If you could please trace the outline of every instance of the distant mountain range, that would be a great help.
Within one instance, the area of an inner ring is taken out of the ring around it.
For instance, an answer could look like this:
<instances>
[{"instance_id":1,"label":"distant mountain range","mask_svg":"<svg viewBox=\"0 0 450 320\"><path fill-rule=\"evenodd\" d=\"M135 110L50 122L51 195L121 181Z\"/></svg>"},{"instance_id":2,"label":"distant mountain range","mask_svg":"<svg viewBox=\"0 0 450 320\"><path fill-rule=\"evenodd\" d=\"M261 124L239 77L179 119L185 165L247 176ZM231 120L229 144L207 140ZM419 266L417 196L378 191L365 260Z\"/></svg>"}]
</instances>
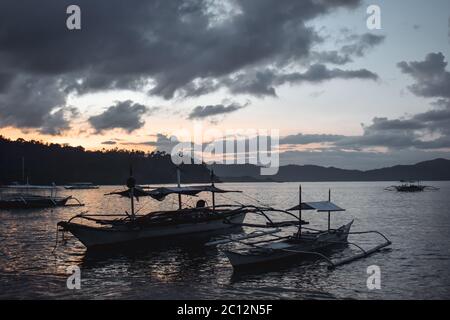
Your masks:
<instances>
[{"instance_id":1,"label":"distant mountain range","mask_svg":"<svg viewBox=\"0 0 450 320\"><path fill-rule=\"evenodd\" d=\"M413 165L400 165L384 168L364 171L341 169L333 167L326 167L311 165L292 165L280 166L278 174L271 176L260 176L260 167L251 164L237 165L219 165L217 164L210 166L221 181L228 182L297 182L304 181L308 182L319 181L388 181L411 180L425 180L429 181L450 180L450 160L446 159L437 159L418 163Z\"/></svg>"}]
</instances>

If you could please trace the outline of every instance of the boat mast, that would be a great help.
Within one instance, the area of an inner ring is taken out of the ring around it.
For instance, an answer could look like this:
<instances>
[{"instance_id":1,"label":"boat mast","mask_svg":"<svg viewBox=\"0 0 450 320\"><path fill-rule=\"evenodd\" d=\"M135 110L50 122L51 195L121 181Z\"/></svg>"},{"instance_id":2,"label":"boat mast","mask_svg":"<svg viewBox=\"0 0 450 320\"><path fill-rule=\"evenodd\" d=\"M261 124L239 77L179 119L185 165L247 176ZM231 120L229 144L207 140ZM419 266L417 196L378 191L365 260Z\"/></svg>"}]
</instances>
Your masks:
<instances>
[{"instance_id":1,"label":"boat mast","mask_svg":"<svg viewBox=\"0 0 450 320\"><path fill-rule=\"evenodd\" d=\"M127 186L130 190L131 208L131 216L133 220L135 217L134 198L134 191L136 182L133 176L132 166L130 164L130 176L127 180Z\"/></svg>"},{"instance_id":2,"label":"boat mast","mask_svg":"<svg viewBox=\"0 0 450 320\"><path fill-rule=\"evenodd\" d=\"M134 201L134 187L130 189L131 203L131 215L133 219L135 218Z\"/></svg>"},{"instance_id":3,"label":"boat mast","mask_svg":"<svg viewBox=\"0 0 450 320\"><path fill-rule=\"evenodd\" d=\"M330 211L328 211L328 231L330 231ZM329 189L328 197L328 201L331 202L331 189Z\"/></svg>"},{"instance_id":4,"label":"boat mast","mask_svg":"<svg viewBox=\"0 0 450 320\"><path fill-rule=\"evenodd\" d=\"M215 186L214 181L214 170L211 170L211 185L214 189ZM213 210L215 210L215 193L216 192L212 191L212 202Z\"/></svg>"},{"instance_id":5,"label":"boat mast","mask_svg":"<svg viewBox=\"0 0 450 320\"><path fill-rule=\"evenodd\" d=\"M181 188L181 178L180 169L178 165L177 168L177 184L178 188ZM181 194L179 191L178 196L179 211L180 210L182 209ZM180 191L182 190L178 190Z\"/></svg>"},{"instance_id":6,"label":"boat mast","mask_svg":"<svg viewBox=\"0 0 450 320\"><path fill-rule=\"evenodd\" d=\"M51 198L55 198L56 196L56 186L55 182L52 182L51 192L50 195L51 193Z\"/></svg>"},{"instance_id":7,"label":"boat mast","mask_svg":"<svg viewBox=\"0 0 450 320\"><path fill-rule=\"evenodd\" d=\"M302 188L300 184L299 189L299 219L298 232L298 236L300 239L302 230L301 231L302 225Z\"/></svg>"}]
</instances>

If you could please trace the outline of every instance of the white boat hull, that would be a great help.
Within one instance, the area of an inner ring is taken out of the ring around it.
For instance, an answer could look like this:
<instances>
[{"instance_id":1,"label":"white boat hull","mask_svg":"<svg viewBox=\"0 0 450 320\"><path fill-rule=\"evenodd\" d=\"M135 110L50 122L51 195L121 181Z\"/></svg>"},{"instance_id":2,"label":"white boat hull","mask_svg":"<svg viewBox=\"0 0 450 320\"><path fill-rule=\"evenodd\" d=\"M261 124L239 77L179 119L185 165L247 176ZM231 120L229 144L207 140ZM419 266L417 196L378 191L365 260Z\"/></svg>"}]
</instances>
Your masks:
<instances>
[{"instance_id":1,"label":"white boat hull","mask_svg":"<svg viewBox=\"0 0 450 320\"><path fill-rule=\"evenodd\" d=\"M203 222L182 224L169 226L159 227L138 228L134 229L123 227L122 228L112 227L99 228L75 223L69 223L64 225L64 229L69 231L77 238L88 248L107 246L135 241L169 237L172 239L178 236L186 236L219 231L232 228L236 228L236 226L229 223L225 223L222 219L217 219ZM246 213L244 212L229 218L229 222L236 224L241 224L245 218Z\"/></svg>"}]
</instances>

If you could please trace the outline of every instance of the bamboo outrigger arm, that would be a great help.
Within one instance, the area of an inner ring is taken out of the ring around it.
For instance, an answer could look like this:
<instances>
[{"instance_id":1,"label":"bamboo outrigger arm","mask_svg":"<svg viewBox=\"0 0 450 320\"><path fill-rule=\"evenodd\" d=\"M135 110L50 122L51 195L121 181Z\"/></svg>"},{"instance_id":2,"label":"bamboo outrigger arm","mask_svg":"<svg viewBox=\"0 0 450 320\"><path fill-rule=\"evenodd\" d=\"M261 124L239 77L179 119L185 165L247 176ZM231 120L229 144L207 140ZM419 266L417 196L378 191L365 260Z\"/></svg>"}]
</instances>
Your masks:
<instances>
[{"instance_id":1,"label":"bamboo outrigger arm","mask_svg":"<svg viewBox=\"0 0 450 320\"><path fill-rule=\"evenodd\" d=\"M328 269L333 269L339 266L367 257L392 244L392 243L385 235L380 232L376 231L363 231L361 232L349 232L346 234L365 234L374 233L379 235L385 239L385 242L379 245L367 250L364 249L360 246L354 243L350 242L346 242L344 243L352 245L358 248L362 251L360 254L357 254L347 258L344 258L335 262L328 266Z\"/></svg>"},{"instance_id":2,"label":"bamboo outrigger arm","mask_svg":"<svg viewBox=\"0 0 450 320\"><path fill-rule=\"evenodd\" d=\"M224 219L224 223L231 224L238 226L249 227L270 228L274 228L292 226L297 226L300 224L305 225L310 224L303 220L299 221L298 217L290 212L286 210L279 209L268 207L261 207L250 205L243 205L237 209L253 209L253 211L248 211L248 213L253 213L261 215L267 220L266 224L242 223L233 223L227 219ZM275 222L268 216L267 212L277 212L286 214L294 218L294 221L289 221Z\"/></svg>"},{"instance_id":3,"label":"bamboo outrigger arm","mask_svg":"<svg viewBox=\"0 0 450 320\"><path fill-rule=\"evenodd\" d=\"M384 235L380 232L376 231L365 231L361 232L349 232L346 234L362 234L375 233L387 240L383 243L370 249L366 250L360 246L352 242L327 241L323 241L328 243L337 244L348 244L352 245L363 251L359 254L353 255L353 256L336 261L332 261L331 259L320 253L316 252L306 251L302 251L290 249L282 249L282 251L297 253L314 255L323 259L329 264L328 267L329 270L335 269L337 267L366 257L377 252L382 249L392 244L392 242Z\"/></svg>"},{"instance_id":4,"label":"bamboo outrigger arm","mask_svg":"<svg viewBox=\"0 0 450 320\"><path fill-rule=\"evenodd\" d=\"M249 234L242 236L234 237L233 239L231 238L222 239L214 241L211 241L205 244L205 246L214 246L222 244L226 244L232 242L248 239L260 237L266 235L271 235L277 233L281 231L280 229L274 229L276 230L260 231L255 231Z\"/></svg>"},{"instance_id":5,"label":"bamboo outrigger arm","mask_svg":"<svg viewBox=\"0 0 450 320\"><path fill-rule=\"evenodd\" d=\"M329 264L328 268L332 267L332 268L336 267L336 264L329 258L322 254L317 252L305 251L296 250L290 249L282 249L282 251L289 252L297 253L302 254L308 254L317 256L323 259L329 263Z\"/></svg>"}]
</instances>

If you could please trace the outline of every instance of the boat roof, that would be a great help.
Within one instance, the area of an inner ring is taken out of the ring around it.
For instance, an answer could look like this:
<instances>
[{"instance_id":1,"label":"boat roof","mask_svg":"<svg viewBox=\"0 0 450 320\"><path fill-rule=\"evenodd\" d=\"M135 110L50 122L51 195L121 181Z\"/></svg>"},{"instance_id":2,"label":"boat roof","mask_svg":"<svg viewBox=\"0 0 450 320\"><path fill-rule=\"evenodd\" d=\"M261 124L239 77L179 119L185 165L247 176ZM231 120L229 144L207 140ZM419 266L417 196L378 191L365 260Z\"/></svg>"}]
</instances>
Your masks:
<instances>
[{"instance_id":1,"label":"boat roof","mask_svg":"<svg viewBox=\"0 0 450 320\"><path fill-rule=\"evenodd\" d=\"M142 197L149 196L157 200L163 200L167 195L174 194L178 194L194 196L201 192L227 193L234 192L242 192L235 190L227 190L221 189L211 185L203 185L198 186L172 187L160 187L146 191L143 188L137 187L134 189L133 193L135 197ZM130 197L130 189L122 191L109 193L108 196L113 194L120 195L126 197Z\"/></svg>"},{"instance_id":2,"label":"boat roof","mask_svg":"<svg viewBox=\"0 0 450 320\"><path fill-rule=\"evenodd\" d=\"M333 203L329 201L319 201L317 202L302 202L301 204L301 210L315 210L318 212L337 212L344 211L346 210ZM287 210L290 211L299 210L300 208L300 204L289 209Z\"/></svg>"}]
</instances>

